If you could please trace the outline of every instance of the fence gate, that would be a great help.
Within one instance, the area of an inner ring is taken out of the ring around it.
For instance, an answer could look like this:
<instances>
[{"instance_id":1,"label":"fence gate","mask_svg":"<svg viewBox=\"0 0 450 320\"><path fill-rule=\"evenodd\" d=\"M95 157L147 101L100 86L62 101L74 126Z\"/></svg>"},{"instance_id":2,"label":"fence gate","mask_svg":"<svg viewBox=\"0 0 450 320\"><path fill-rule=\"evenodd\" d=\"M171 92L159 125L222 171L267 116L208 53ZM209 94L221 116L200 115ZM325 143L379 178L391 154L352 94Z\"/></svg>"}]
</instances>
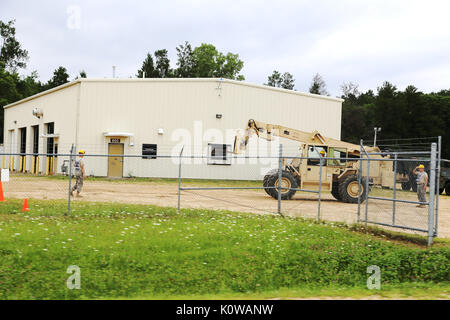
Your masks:
<instances>
[{"instance_id":1,"label":"fence gate","mask_svg":"<svg viewBox=\"0 0 450 320\"><path fill-rule=\"evenodd\" d=\"M363 146L363 141L361 141L361 152L359 176L359 187L362 191L358 198L358 221L366 224L372 224L424 233L427 234L429 246L438 234L439 192L440 162L441 136L434 143L428 144L429 150L413 151L401 151L401 144L389 142L390 150L378 153L367 152ZM419 165L423 165L428 177L428 187L416 182ZM380 168L381 172L369 172L374 168ZM387 150L382 144L380 150ZM381 162L374 166L373 162Z\"/></svg>"}]
</instances>

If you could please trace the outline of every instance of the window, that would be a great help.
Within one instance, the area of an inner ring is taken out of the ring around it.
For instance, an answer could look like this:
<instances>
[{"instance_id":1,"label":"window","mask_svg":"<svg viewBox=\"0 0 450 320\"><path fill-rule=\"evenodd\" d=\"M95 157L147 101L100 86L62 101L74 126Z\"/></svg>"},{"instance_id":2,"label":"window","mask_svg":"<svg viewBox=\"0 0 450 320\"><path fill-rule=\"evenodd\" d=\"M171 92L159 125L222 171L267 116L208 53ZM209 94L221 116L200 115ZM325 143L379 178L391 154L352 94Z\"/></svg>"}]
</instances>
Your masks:
<instances>
[{"instance_id":1,"label":"window","mask_svg":"<svg viewBox=\"0 0 450 320\"><path fill-rule=\"evenodd\" d=\"M26 142L27 128L25 127L19 129L20 133L20 153L26 153Z\"/></svg>"},{"instance_id":2,"label":"window","mask_svg":"<svg viewBox=\"0 0 450 320\"><path fill-rule=\"evenodd\" d=\"M54 139L53 137L51 138L47 138L47 154L53 154L54 152ZM53 122L45 124L47 133L48 134L54 134L54 122Z\"/></svg>"},{"instance_id":3,"label":"window","mask_svg":"<svg viewBox=\"0 0 450 320\"><path fill-rule=\"evenodd\" d=\"M32 125L33 133L33 153L36 154L39 152L39 126L37 125L33 126Z\"/></svg>"},{"instance_id":4,"label":"window","mask_svg":"<svg viewBox=\"0 0 450 320\"><path fill-rule=\"evenodd\" d=\"M321 151L325 151L325 155L323 156L327 157L327 147L319 146L309 146L308 149L308 160L307 164L310 165L320 165L320 157Z\"/></svg>"},{"instance_id":5,"label":"window","mask_svg":"<svg viewBox=\"0 0 450 320\"><path fill-rule=\"evenodd\" d=\"M231 145L221 144L209 144L208 147L208 164L215 165L231 165L231 157L228 156L231 152Z\"/></svg>"},{"instance_id":6,"label":"window","mask_svg":"<svg viewBox=\"0 0 450 320\"><path fill-rule=\"evenodd\" d=\"M329 147L329 156L327 157L334 158L346 158L347 154L346 149L334 148ZM329 159L328 161L328 165L331 166L345 166L346 162L346 160L333 159Z\"/></svg>"},{"instance_id":7,"label":"window","mask_svg":"<svg viewBox=\"0 0 450 320\"><path fill-rule=\"evenodd\" d=\"M157 157L157 144L143 144L142 149L143 160L144 159L156 159Z\"/></svg>"}]
</instances>

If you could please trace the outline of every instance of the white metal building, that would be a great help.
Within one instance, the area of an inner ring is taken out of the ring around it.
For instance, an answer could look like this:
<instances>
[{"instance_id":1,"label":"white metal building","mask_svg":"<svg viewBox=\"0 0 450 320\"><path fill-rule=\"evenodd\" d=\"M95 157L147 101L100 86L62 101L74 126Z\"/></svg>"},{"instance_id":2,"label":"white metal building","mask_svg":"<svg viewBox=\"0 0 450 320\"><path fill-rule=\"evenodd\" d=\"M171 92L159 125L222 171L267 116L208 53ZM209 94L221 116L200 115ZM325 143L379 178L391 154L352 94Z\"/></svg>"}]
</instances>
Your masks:
<instances>
[{"instance_id":1,"label":"white metal building","mask_svg":"<svg viewBox=\"0 0 450 320\"><path fill-rule=\"evenodd\" d=\"M274 164L266 159L231 160L231 156L223 151L231 151L236 130L245 128L249 119L253 119L307 131L317 130L327 137L340 139L342 99L338 99L230 80L216 79L79 79L9 105L5 106L4 149L6 153L68 153L73 143L77 149L84 149L88 155L97 154L112 154L141 155L145 157L126 158L86 157L87 173L96 176L109 176L176 177L178 173L177 161L162 156L178 155L184 145L184 155L203 155L206 159L184 159L183 176L195 178L257 179ZM61 173L61 167L66 157L25 156L3 157L2 166L13 170L41 174ZM278 148L263 141L253 141L246 155L278 155ZM282 141L286 154L295 154L299 146L290 141Z\"/></svg>"}]
</instances>

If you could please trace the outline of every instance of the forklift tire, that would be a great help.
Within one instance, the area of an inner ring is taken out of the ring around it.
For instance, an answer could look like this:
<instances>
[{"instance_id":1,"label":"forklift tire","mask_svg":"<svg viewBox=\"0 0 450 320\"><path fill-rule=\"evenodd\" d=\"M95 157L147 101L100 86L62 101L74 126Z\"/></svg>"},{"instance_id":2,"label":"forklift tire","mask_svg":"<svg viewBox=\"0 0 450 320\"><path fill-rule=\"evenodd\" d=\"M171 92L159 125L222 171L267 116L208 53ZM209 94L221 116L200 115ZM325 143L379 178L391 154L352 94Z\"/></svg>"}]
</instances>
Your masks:
<instances>
[{"instance_id":1,"label":"forklift tire","mask_svg":"<svg viewBox=\"0 0 450 320\"><path fill-rule=\"evenodd\" d=\"M442 194L444 192L445 188L440 188L439 190L439 194Z\"/></svg>"},{"instance_id":2,"label":"forklift tire","mask_svg":"<svg viewBox=\"0 0 450 320\"><path fill-rule=\"evenodd\" d=\"M339 181L339 193L342 201L348 203L358 203L358 190L359 188L358 183L358 179L357 175L348 175ZM366 196L365 191L364 184L361 184L361 194L360 198L362 203L364 201Z\"/></svg>"},{"instance_id":3,"label":"forklift tire","mask_svg":"<svg viewBox=\"0 0 450 320\"><path fill-rule=\"evenodd\" d=\"M296 192L296 190L289 190L292 189L298 189L298 181L294 175L291 172L283 170L282 172L281 195L281 200L290 200ZM273 198L278 199L278 171L277 174L271 175L268 179L267 187L272 187L272 189L268 189L270 193L269 193Z\"/></svg>"},{"instance_id":4,"label":"forklift tire","mask_svg":"<svg viewBox=\"0 0 450 320\"><path fill-rule=\"evenodd\" d=\"M272 193L273 189L269 189L268 187L268 183L271 176L273 175L277 175L278 173L278 169L274 169L267 172L268 173L264 176L263 183L264 191L270 196L272 196L271 191Z\"/></svg>"},{"instance_id":5,"label":"forklift tire","mask_svg":"<svg viewBox=\"0 0 450 320\"><path fill-rule=\"evenodd\" d=\"M402 190L407 191L411 190L411 184L408 180L408 182L402 182L401 184Z\"/></svg>"},{"instance_id":6,"label":"forklift tire","mask_svg":"<svg viewBox=\"0 0 450 320\"><path fill-rule=\"evenodd\" d=\"M446 187L445 188L445 192L447 196L450 196L450 183L447 183Z\"/></svg>"},{"instance_id":7,"label":"forklift tire","mask_svg":"<svg viewBox=\"0 0 450 320\"><path fill-rule=\"evenodd\" d=\"M339 193L339 183L337 182L333 182L331 193L336 200L341 201L342 201L342 199Z\"/></svg>"},{"instance_id":8,"label":"forklift tire","mask_svg":"<svg viewBox=\"0 0 450 320\"><path fill-rule=\"evenodd\" d=\"M415 192L417 192L417 188L416 177L415 178L414 174L410 173L409 176L409 182L411 185L412 190Z\"/></svg>"}]
</instances>

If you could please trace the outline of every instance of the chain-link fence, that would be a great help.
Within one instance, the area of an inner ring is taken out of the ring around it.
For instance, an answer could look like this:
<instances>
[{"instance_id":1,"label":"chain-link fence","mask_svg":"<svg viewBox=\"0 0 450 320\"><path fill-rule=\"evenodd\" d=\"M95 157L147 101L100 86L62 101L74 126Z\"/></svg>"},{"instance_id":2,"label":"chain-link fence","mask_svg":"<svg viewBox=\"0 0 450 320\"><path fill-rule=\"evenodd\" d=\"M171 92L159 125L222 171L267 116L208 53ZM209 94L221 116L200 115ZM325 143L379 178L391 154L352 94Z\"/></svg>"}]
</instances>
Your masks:
<instances>
[{"instance_id":1,"label":"chain-link fence","mask_svg":"<svg viewBox=\"0 0 450 320\"><path fill-rule=\"evenodd\" d=\"M201 209L269 214L348 223L375 224L387 228L428 234L430 243L438 233L439 193L439 151L435 143L429 151L413 152L366 152L361 146L361 158L350 157L340 150L318 146L310 146L306 157L285 155L281 144L278 154L266 156L241 156L232 154L230 149L214 155L188 155L181 150L178 155L142 154L127 155L119 154L85 154L83 158L86 178L81 179L75 169L81 157L72 151L66 154L0 154L2 161L1 179L5 198L58 200L67 202L67 215L75 207L90 202L127 203L144 204L182 209ZM416 168L420 163L424 165L429 178L422 191L427 192L425 201L418 201Z\"/></svg>"}]
</instances>

